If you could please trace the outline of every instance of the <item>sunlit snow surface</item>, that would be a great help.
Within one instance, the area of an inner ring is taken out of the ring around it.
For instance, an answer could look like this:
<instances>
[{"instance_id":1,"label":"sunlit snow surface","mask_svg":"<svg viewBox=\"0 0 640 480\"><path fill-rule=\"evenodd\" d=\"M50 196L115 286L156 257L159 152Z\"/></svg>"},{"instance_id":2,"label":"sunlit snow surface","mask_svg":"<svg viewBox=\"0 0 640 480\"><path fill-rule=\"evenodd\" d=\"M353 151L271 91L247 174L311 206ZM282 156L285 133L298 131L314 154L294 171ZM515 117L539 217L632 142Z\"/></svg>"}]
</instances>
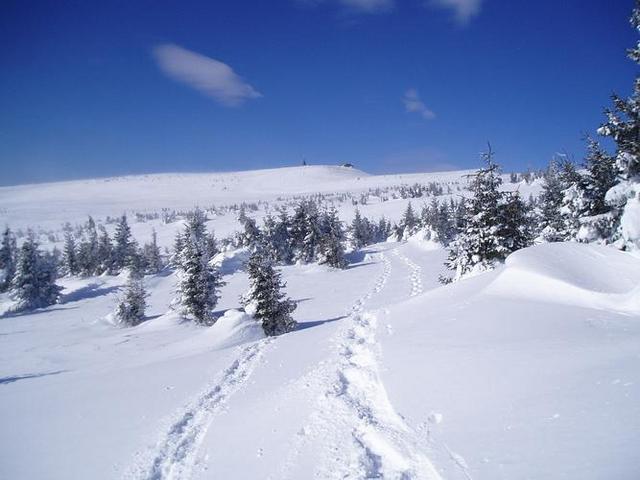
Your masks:
<instances>
[{"instance_id":1,"label":"sunlit snow surface","mask_svg":"<svg viewBox=\"0 0 640 480\"><path fill-rule=\"evenodd\" d=\"M470 479L640 479L640 260L610 248L573 244L542 245L515 253L500 269L444 287L437 282L447 252L419 237L406 242L378 244L352 255L352 266L343 272L316 265L283 267L288 295L298 303L299 330L275 339L265 339L251 318L240 312L239 296L248 285L241 267L242 252L228 253L219 258L227 282L218 309L222 319L212 328L195 327L170 309L176 279L171 273L144 279L149 292L148 320L135 328L119 328L110 320L118 290L127 281L123 276L60 280L65 289L62 303L33 313L0 318L0 478L15 479L311 478ZM317 192L362 192L374 187L434 181L465 183L465 172L378 177L339 167L310 167L232 174L161 175L0 188L0 223L58 231L62 222L80 223L91 213L99 223L108 215L225 204L263 200L257 218L286 198ZM154 227L167 247L180 224L154 221L132 224L135 236L143 243ZM406 206L407 200L371 201L359 209L370 218L383 214L396 221ZM211 218L208 227L225 236L237 228L233 213ZM352 218L354 205L336 202L344 220ZM537 185L506 184L527 196ZM0 299L3 309L9 304L5 294Z\"/></svg>"}]
</instances>

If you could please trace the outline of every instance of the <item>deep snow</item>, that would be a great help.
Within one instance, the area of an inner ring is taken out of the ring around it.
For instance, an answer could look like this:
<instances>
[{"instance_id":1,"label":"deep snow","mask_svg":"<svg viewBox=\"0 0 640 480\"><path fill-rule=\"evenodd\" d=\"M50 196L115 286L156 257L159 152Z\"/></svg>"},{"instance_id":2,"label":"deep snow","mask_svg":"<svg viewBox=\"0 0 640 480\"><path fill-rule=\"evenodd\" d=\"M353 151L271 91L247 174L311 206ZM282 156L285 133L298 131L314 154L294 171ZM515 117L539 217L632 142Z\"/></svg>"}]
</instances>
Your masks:
<instances>
[{"instance_id":1,"label":"deep snow","mask_svg":"<svg viewBox=\"0 0 640 480\"><path fill-rule=\"evenodd\" d=\"M414 237L407 242L378 244L352 254L353 264L343 272L316 265L283 267L288 294L298 302L296 331L275 339L265 339L251 318L239 311L239 296L247 287L246 274L240 269L243 252L226 253L219 258L227 282L219 305L220 321L211 328L196 327L170 310L176 278L170 272L144 279L150 294L147 321L132 329L115 326L108 319L125 276L60 280L65 289L62 303L36 312L0 318L0 478L20 479L305 478L527 479L637 479L640 475L640 260L610 248L576 244L541 245L514 253L498 270L443 287L436 281L447 253L436 245ZM264 200L276 203L279 196L326 191L360 192L376 186L429 181L464 182L464 172L375 177L350 169L307 167L238 174L160 175L0 189L0 221L21 227L36 225L59 230L61 221L82 222L87 212L99 219L133 211ZM408 201L394 200L359 206L367 216L399 218ZM134 234L144 242L153 225L167 246L180 223L133 223ZM237 229L232 213L213 218L208 225L219 233ZM349 220L355 206L339 204L342 217ZM521 191L535 191L535 186L520 185Z\"/></svg>"}]
</instances>

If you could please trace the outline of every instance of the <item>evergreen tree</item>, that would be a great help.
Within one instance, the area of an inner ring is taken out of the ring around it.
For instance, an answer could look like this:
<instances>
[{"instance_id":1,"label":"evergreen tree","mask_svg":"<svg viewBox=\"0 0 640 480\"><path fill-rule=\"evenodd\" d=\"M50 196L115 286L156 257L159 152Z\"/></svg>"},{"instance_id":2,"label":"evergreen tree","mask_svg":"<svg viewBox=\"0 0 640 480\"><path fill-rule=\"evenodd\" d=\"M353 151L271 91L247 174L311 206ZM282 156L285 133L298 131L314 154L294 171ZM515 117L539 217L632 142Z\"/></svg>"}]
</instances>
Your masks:
<instances>
[{"instance_id":1,"label":"evergreen tree","mask_svg":"<svg viewBox=\"0 0 640 480\"><path fill-rule=\"evenodd\" d=\"M59 299L61 288L55 284L57 267L52 256L43 254L40 250L32 232L29 232L19 251L15 275L12 281L11 290L12 297L18 301L18 308L25 309L41 308L56 303Z\"/></svg>"},{"instance_id":2,"label":"evergreen tree","mask_svg":"<svg viewBox=\"0 0 640 480\"><path fill-rule=\"evenodd\" d=\"M265 217L261 236L263 245L265 252L273 261L287 264L292 262L293 255L288 229L288 217L284 208L280 213L279 219L275 219L271 214Z\"/></svg>"},{"instance_id":3,"label":"evergreen tree","mask_svg":"<svg viewBox=\"0 0 640 480\"><path fill-rule=\"evenodd\" d=\"M500 213L501 217L500 224L500 236L507 253L511 253L531 245L533 240L532 224L527 207L520 197L519 193L516 191L507 194L505 203L501 206Z\"/></svg>"},{"instance_id":4,"label":"evergreen tree","mask_svg":"<svg viewBox=\"0 0 640 480\"><path fill-rule=\"evenodd\" d=\"M280 274L273 267L272 263L262 248L257 248L250 256L247 267L250 283L249 291L242 299L243 304L261 324L266 335L271 336L287 333L295 329L296 323L291 314L296 308L296 303L287 298L283 290L286 285L282 282Z\"/></svg>"},{"instance_id":5,"label":"evergreen tree","mask_svg":"<svg viewBox=\"0 0 640 480\"><path fill-rule=\"evenodd\" d=\"M147 294L142 279L131 275L129 278L123 294L120 298L116 307L115 316L120 324L128 326L135 326L141 323L145 319L146 300Z\"/></svg>"},{"instance_id":6,"label":"evergreen tree","mask_svg":"<svg viewBox=\"0 0 640 480\"><path fill-rule=\"evenodd\" d=\"M339 220L337 210L333 207L323 212L322 219L322 235L319 247L319 263L323 264L327 264L335 268L344 268L348 265L344 255L344 244L345 236L341 221Z\"/></svg>"},{"instance_id":7,"label":"evergreen tree","mask_svg":"<svg viewBox=\"0 0 640 480\"><path fill-rule=\"evenodd\" d=\"M96 255L96 274L112 273L113 267L113 249L110 237L104 226L100 225L99 228L100 232L99 234Z\"/></svg>"},{"instance_id":8,"label":"evergreen tree","mask_svg":"<svg viewBox=\"0 0 640 480\"><path fill-rule=\"evenodd\" d=\"M114 242L112 254L112 267L117 271L119 271L127 266L130 262L132 257L135 253L135 245L131 235L130 228L128 224L126 215L122 215L117 224L114 236Z\"/></svg>"},{"instance_id":9,"label":"evergreen tree","mask_svg":"<svg viewBox=\"0 0 640 480\"><path fill-rule=\"evenodd\" d=\"M411 202L409 202L401 220L399 225L403 232L402 238L404 238L413 234L414 234L419 226L419 221L414 212Z\"/></svg>"},{"instance_id":10,"label":"evergreen tree","mask_svg":"<svg viewBox=\"0 0 640 480\"><path fill-rule=\"evenodd\" d=\"M560 211L563 201L563 193L565 186L561 180L559 172L560 167L556 160L552 160L549 165L544 175L543 188L540 198L541 202L541 207L540 240L548 242L557 242L565 239L564 222Z\"/></svg>"},{"instance_id":11,"label":"evergreen tree","mask_svg":"<svg viewBox=\"0 0 640 480\"><path fill-rule=\"evenodd\" d=\"M614 140L616 145L615 160L618 180L614 186L609 189L605 197L606 204L611 208L610 217L611 235L604 241L615 242L621 249L640 249L640 236L637 225L640 218L640 77L636 76L631 96L626 99L613 94L613 109L606 110L607 121L598 129L598 133ZM636 0L636 4L631 17L631 25L640 33L640 0ZM629 58L640 65L640 42L637 42L635 47L627 51Z\"/></svg>"},{"instance_id":12,"label":"evergreen tree","mask_svg":"<svg viewBox=\"0 0 640 480\"><path fill-rule=\"evenodd\" d=\"M317 251L321 234L320 229L318 208L315 202L308 200L303 200L296 206L291 223L291 228L290 232L294 254L294 259L302 263L311 263L316 259Z\"/></svg>"},{"instance_id":13,"label":"evergreen tree","mask_svg":"<svg viewBox=\"0 0 640 480\"><path fill-rule=\"evenodd\" d=\"M617 171L615 158L604 151L596 140L589 138L587 147L588 153L585 159L585 167L588 173L586 180L586 196L589 201L587 215L592 216L607 213L610 209L605 200L606 193L617 183Z\"/></svg>"},{"instance_id":14,"label":"evergreen tree","mask_svg":"<svg viewBox=\"0 0 640 480\"><path fill-rule=\"evenodd\" d=\"M459 234L456 240L452 242L446 265L456 272L455 279L459 279L462 275L475 271L480 271L493 268L496 262L502 261L508 252L504 245L505 241L502 235L500 204L503 196L499 189L501 182L499 167L493 160L493 153L490 148L482 157L487 165L476 173L469 188L473 194L472 198L467 201L467 205L464 231Z\"/></svg>"},{"instance_id":15,"label":"evergreen tree","mask_svg":"<svg viewBox=\"0 0 640 480\"><path fill-rule=\"evenodd\" d=\"M8 226L6 227L3 233L0 245L0 292L3 292L9 289L16 270L17 254L17 245L15 236Z\"/></svg>"},{"instance_id":16,"label":"evergreen tree","mask_svg":"<svg viewBox=\"0 0 640 480\"><path fill-rule=\"evenodd\" d=\"M210 258L205 236L198 237L197 230L193 230L189 236L185 236L182 250L180 254L178 277L178 299L184 314L191 317L199 324L208 325L214 323L213 311L219 298L218 290L224 283L217 268L210 264Z\"/></svg>"},{"instance_id":17,"label":"evergreen tree","mask_svg":"<svg viewBox=\"0 0 640 480\"><path fill-rule=\"evenodd\" d=\"M162 268L162 261L161 257L160 250L157 244L157 233L153 228L151 242L144 245L143 250L144 263L146 268L146 273L151 274L156 274L160 272Z\"/></svg>"},{"instance_id":18,"label":"evergreen tree","mask_svg":"<svg viewBox=\"0 0 640 480\"><path fill-rule=\"evenodd\" d=\"M244 205L240 211L238 219L243 230L238 235L238 245L245 247L251 247L255 248L261 240L261 234L255 220L247 216L245 210Z\"/></svg>"},{"instance_id":19,"label":"evergreen tree","mask_svg":"<svg viewBox=\"0 0 640 480\"><path fill-rule=\"evenodd\" d=\"M77 249L77 259L78 269L82 274L87 276L94 275L99 272L100 262L98 257L99 243L98 234L96 229L96 225L92 217L89 218L83 229L83 237Z\"/></svg>"},{"instance_id":20,"label":"evergreen tree","mask_svg":"<svg viewBox=\"0 0 640 480\"><path fill-rule=\"evenodd\" d=\"M77 275L79 271L77 259L77 255L76 246L75 240L73 236L70 232L65 232L65 239L63 251L63 271L68 275Z\"/></svg>"},{"instance_id":21,"label":"evergreen tree","mask_svg":"<svg viewBox=\"0 0 640 480\"><path fill-rule=\"evenodd\" d=\"M181 231L177 232L174 240L173 251L169 262L171 266L175 268L179 268L180 266L182 251L184 247L185 243L185 235Z\"/></svg>"},{"instance_id":22,"label":"evergreen tree","mask_svg":"<svg viewBox=\"0 0 640 480\"><path fill-rule=\"evenodd\" d=\"M372 243L373 239L373 234L372 227L368 219L362 216L359 210L356 207L354 218L349 229L351 245L352 245L354 249L359 249Z\"/></svg>"}]
</instances>

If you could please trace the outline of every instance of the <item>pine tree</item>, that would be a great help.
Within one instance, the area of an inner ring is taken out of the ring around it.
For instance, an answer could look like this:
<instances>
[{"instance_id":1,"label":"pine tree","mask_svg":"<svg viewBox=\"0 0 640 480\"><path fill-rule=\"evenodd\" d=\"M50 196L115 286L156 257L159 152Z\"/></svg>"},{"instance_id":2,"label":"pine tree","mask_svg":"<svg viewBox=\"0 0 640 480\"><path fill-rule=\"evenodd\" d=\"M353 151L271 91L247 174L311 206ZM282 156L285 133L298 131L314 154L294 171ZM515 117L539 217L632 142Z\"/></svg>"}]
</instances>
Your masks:
<instances>
[{"instance_id":1,"label":"pine tree","mask_svg":"<svg viewBox=\"0 0 640 480\"><path fill-rule=\"evenodd\" d=\"M499 166L493 161L493 153L490 149L481 156L487 165L478 171L471 182L470 189L473 195L467 202L465 224L465 228L451 244L450 251L446 265L456 272L455 279L474 271L480 271L493 268L496 263L502 261L509 252L504 245L505 241L502 235L500 204L503 196L499 189L502 181L499 172Z\"/></svg>"},{"instance_id":2,"label":"pine tree","mask_svg":"<svg viewBox=\"0 0 640 480\"><path fill-rule=\"evenodd\" d=\"M96 229L96 225L92 217L89 217L87 222L84 227L83 232L83 237L77 249L77 259L78 269L81 274L88 276L94 275L98 272L100 264L98 257L99 243L98 234Z\"/></svg>"},{"instance_id":3,"label":"pine tree","mask_svg":"<svg viewBox=\"0 0 640 480\"><path fill-rule=\"evenodd\" d=\"M126 215L122 215L117 224L114 236L114 242L112 254L112 267L117 271L119 271L127 266L135 252L135 245L132 238L130 228L128 224Z\"/></svg>"},{"instance_id":4,"label":"pine tree","mask_svg":"<svg viewBox=\"0 0 640 480\"><path fill-rule=\"evenodd\" d=\"M243 231L238 234L238 242L240 246L247 247L255 247L261 240L261 234L255 220L247 216L244 206L243 206L240 211L238 219Z\"/></svg>"},{"instance_id":5,"label":"pine tree","mask_svg":"<svg viewBox=\"0 0 640 480\"><path fill-rule=\"evenodd\" d=\"M15 275L12 281L11 290L12 297L18 301L18 308L25 309L41 308L56 303L59 299L61 288L55 284L57 267L52 256L43 254L40 250L32 232L29 232L19 251Z\"/></svg>"},{"instance_id":6,"label":"pine tree","mask_svg":"<svg viewBox=\"0 0 640 480\"><path fill-rule=\"evenodd\" d=\"M339 220L337 210L333 207L323 212L321 223L322 235L319 247L319 263L328 265L335 268L344 268L348 265L344 255L344 244L345 236L341 221Z\"/></svg>"},{"instance_id":7,"label":"pine tree","mask_svg":"<svg viewBox=\"0 0 640 480\"><path fill-rule=\"evenodd\" d=\"M419 221L414 212L411 202L409 202L401 220L399 225L402 229L403 233L402 238L405 238L410 235L414 234L419 226Z\"/></svg>"},{"instance_id":8,"label":"pine tree","mask_svg":"<svg viewBox=\"0 0 640 480\"><path fill-rule=\"evenodd\" d=\"M124 292L120 298L116 307L115 316L119 323L128 326L135 326L141 323L145 319L146 299L147 296L142 279L130 274L126 287Z\"/></svg>"},{"instance_id":9,"label":"pine tree","mask_svg":"<svg viewBox=\"0 0 640 480\"><path fill-rule=\"evenodd\" d=\"M354 218L349 229L351 245L352 245L354 249L359 249L372 243L373 234L371 225L367 218L362 216L359 210L356 207Z\"/></svg>"},{"instance_id":10,"label":"pine tree","mask_svg":"<svg viewBox=\"0 0 640 480\"><path fill-rule=\"evenodd\" d=\"M242 299L243 306L253 312L255 318L261 322L263 330L267 336L274 336L289 332L295 329L296 323L291 314L296 308L296 303L287 298L283 290L286 285L282 282L280 274L273 267L272 263L262 248L257 248L251 255L247 264L247 270L250 282L249 292Z\"/></svg>"},{"instance_id":11,"label":"pine tree","mask_svg":"<svg viewBox=\"0 0 640 480\"><path fill-rule=\"evenodd\" d=\"M104 226L100 225L99 228L100 232L99 234L96 255L96 274L112 273L113 269L113 249L110 237Z\"/></svg>"},{"instance_id":12,"label":"pine tree","mask_svg":"<svg viewBox=\"0 0 640 480\"><path fill-rule=\"evenodd\" d=\"M585 161L585 167L588 173L586 179L586 196L589 201L587 215L590 216L607 213L610 209L605 200L606 193L617 183L617 171L615 158L602 149L600 145L596 140L589 138L587 147L588 151Z\"/></svg>"},{"instance_id":13,"label":"pine tree","mask_svg":"<svg viewBox=\"0 0 640 480\"><path fill-rule=\"evenodd\" d=\"M290 232L295 260L302 263L311 263L316 259L317 251L321 234L320 229L318 208L315 202L308 200L302 200L296 207L291 223L291 228Z\"/></svg>"},{"instance_id":14,"label":"pine tree","mask_svg":"<svg viewBox=\"0 0 640 480\"><path fill-rule=\"evenodd\" d=\"M501 218L500 223L500 237L507 252L511 253L531 245L533 241L532 223L528 211L527 207L520 197L519 193L517 191L507 194L505 203L501 206L500 213Z\"/></svg>"},{"instance_id":15,"label":"pine tree","mask_svg":"<svg viewBox=\"0 0 640 480\"><path fill-rule=\"evenodd\" d=\"M73 236L70 232L65 232L65 239L63 251L63 268L64 272L68 275L74 275L78 274L79 270L78 266L77 257L76 245L75 240Z\"/></svg>"},{"instance_id":16,"label":"pine tree","mask_svg":"<svg viewBox=\"0 0 640 480\"><path fill-rule=\"evenodd\" d=\"M289 237L288 226L289 223L286 211L283 208L277 221L272 215L267 215L264 220L262 232L261 236L263 245L267 254L274 262L287 264L292 262L293 254L291 247L291 242Z\"/></svg>"},{"instance_id":17,"label":"pine tree","mask_svg":"<svg viewBox=\"0 0 640 480\"><path fill-rule=\"evenodd\" d=\"M544 175L543 190L540 197L541 207L540 240L548 242L556 242L565 240L564 223L560 210L562 206L564 185L561 180L559 172L560 168L557 160L552 160L549 165Z\"/></svg>"},{"instance_id":18,"label":"pine tree","mask_svg":"<svg viewBox=\"0 0 640 480\"><path fill-rule=\"evenodd\" d=\"M146 273L151 274L155 274L159 273L162 268L162 261L159 248L157 244L157 233L153 228L151 242L144 245L143 250L144 261L146 269Z\"/></svg>"},{"instance_id":19,"label":"pine tree","mask_svg":"<svg viewBox=\"0 0 640 480\"><path fill-rule=\"evenodd\" d=\"M17 256L17 245L15 236L8 226L6 227L3 233L0 248L0 292L3 292L9 289L16 270Z\"/></svg>"},{"instance_id":20,"label":"pine tree","mask_svg":"<svg viewBox=\"0 0 640 480\"><path fill-rule=\"evenodd\" d=\"M605 201L611 209L610 216L611 235L605 241L614 242L622 249L640 249L640 234L637 227L640 217L640 76L636 76L631 96L626 99L614 94L612 99L614 108L606 111L607 121L598 129L598 133L614 140L616 147L615 158L618 180L614 186L610 188L606 194ZM640 33L640 0L636 0L636 4L631 17L631 25ZM637 42L635 47L627 51L629 58L640 65L640 42Z\"/></svg>"},{"instance_id":21,"label":"pine tree","mask_svg":"<svg viewBox=\"0 0 640 480\"><path fill-rule=\"evenodd\" d=\"M184 314L193 318L198 324L207 325L214 323L213 311L219 298L218 290L224 283L217 268L210 264L210 259L204 235L198 238L197 230L193 230L189 236L184 238L184 244L180 256L178 276L178 299Z\"/></svg>"}]
</instances>

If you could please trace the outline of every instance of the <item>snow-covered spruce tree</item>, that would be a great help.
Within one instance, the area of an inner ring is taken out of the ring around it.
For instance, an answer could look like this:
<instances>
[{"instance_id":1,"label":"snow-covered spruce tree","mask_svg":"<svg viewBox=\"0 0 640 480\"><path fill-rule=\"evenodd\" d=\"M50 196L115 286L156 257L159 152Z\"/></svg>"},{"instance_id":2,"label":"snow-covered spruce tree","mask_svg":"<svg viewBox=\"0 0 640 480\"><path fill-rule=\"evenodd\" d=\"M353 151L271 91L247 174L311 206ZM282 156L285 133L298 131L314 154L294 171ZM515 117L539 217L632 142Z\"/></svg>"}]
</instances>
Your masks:
<instances>
[{"instance_id":1,"label":"snow-covered spruce tree","mask_svg":"<svg viewBox=\"0 0 640 480\"><path fill-rule=\"evenodd\" d=\"M257 226L256 221L246 215L246 211L244 206L242 206L239 213L238 220L242 228L242 231L238 233L238 244L243 247L255 247L260 241L261 234L260 230Z\"/></svg>"},{"instance_id":2,"label":"snow-covered spruce tree","mask_svg":"<svg viewBox=\"0 0 640 480\"><path fill-rule=\"evenodd\" d=\"M286 210L282 209L277 220L271 215L267 215L264 220L261 237L266 253L274 262L288 264L292 262L293 254L291 247L291 242L289 236L289 222Z\"/></svg>"},{"instance_id":3,"label":"snow-covered spruce tree","mask_svg":"<svg viewBox=\"0 0 640 480\"><path fill-rule=\"evenodd\" d=\"M106 273L108 274L113 272L113 249L110 237L104 226L100 225L96 255L96 274L100 275Z\"/></svg>"},{"instance_id":4,"label":"snow-covered spruce tree","mask_svg":"<svg viewBox=\"0 0 640 480\"><path fill-rule=\"evenodd\" d=\"M349 235L351 244L354 249L359 249L372 243L373 238L371 225L367 218L362 216L358 208L356 208L354 218L349 228Z\"/></svg>"},{"instance_id":5,"label":"snow-covered spruce tree","mask_svg":"<svg viewBox=\"0 0 640 480\"><path fill-rule=\"evenodd\" d=\"M250 282L249 291L243 296L241 300L246 309L253 314L256 319L261 322L264 331L267 336L279 335L295 330L296 322L290 315L296 308L296 303L287 298L283 290L286 285L282 282L280 273L274 269L273 265L263 248L259 247L252 252L247 264L247 270Z\"/></svg>"},{"instance_id":6,"label":"snow-covered spruce tree","mask_svg":"<svg viewBox=\"0 0 640 480\"><path fill-rule=\"evenodd\" d=\"M499 167L493 160L493 153L490 149L481 156L487 165L475 174L469 188L473 195L467 202L465 225L464 229L451 244L448 259L445 265L455 272L454 281L466 274L488 270L494 268L495 264L503 260L508 253L502 233L500 205L503 196L499 189L501 182Z\"/></svg>"},{"instance_id":7,"label":"snow-covered spruce tree","mask_svg":"<svg viewBox=\"0 0 640 480\"><path fill-rule=\"evenodd\" d=\"M626 99L613 95L613 109L606 111L607 120L598 130L599 134L613 139L616 145L615 158L619 182L607 191L605 199L607 204L611 209L611 234L608 241L613 242L620 248L626 250L640 250L640 77L636 75L632 95ZM636 4L631 17L631 24L640 33L640 0L636 0ZM640 65L640 41L636 46L628 51L628 57Z\"/></svg>"},{"instance_id":8,"label":"snow-covered spruce tree","mask_svg":"<svg viewBox=\"0 0 640 480\"><path fill-rule=\"evenodd\" d=\"M174 241L172 254L169 260L169 264L174 268L180 268L182 251L184 247L185 243L185 235L179 230L176 234Z\"/></svg>"},{"instance_id":9,"label":"snow-covered spruce tree","mask_svg":"<svg viewBox=\"0 0 640 480\"><path fill-rule=\"evenodd\" d=\"M400 240L409 236L415 233L420 226L420 222L413 209L411 202L409 202L401 220L399 225L403 232L402 237L397 240Z\"/></svg>"},{"instance_id":10,"label":"snow-covered spruce tree","mask_svg":"<svg viewBox=\"0 0 640 480\"><path fill-rule=\"evenodd\" d=\"M32 232L29 232L19 251L16 268L16 272L11 285L11 295L18 303L18 309L28 309L41 308L56 303L59 299L61 288L55 283L57 274L57 266L54 262L52 256L41 252Z\"/></svg>"},{"instance_id":11,"label":"snow-covered spruce tree","mask_svg":"<svg viewBox=\"0 0 640 480\"><path fill-rule=\"evenodd\" d=\"M159 273L163 266L161 257L160 250L157 244L157 233L153 228L151 242L144 245L142 255L143 253L145 268L145 272L149 274L155 274Z\"/></svg>"},{"instance_id":12,"label":"snow-covered spruce tree","mask_svg":"<svg viewBox=\"0 0 640 480\"><path fill-rule=\"evenodd\" d=\"M373 242L382 242L386 241L392 232L392 226L389 220L387 220L383 215L379 220L374 230L374 235Z\"/></svg>"},{"instance_id":13,"label":"snow-covered spruce tree","mask_svg":"<svg viewBox=\"0 0 640 480\"><path fill-rule=\"evenodd\" d=\"M617 170L615 158L607 153L596 140L589 138L587 141L587 155L585 159L584 165L587 171L585 182L586 197L588 201L587 215L591 216L603 214L610 211L610 207L606 202L605 198L606 194L617 182Z\"/></svg>"},{"instance_id":14,"label":"snow-covered spruce tree","mask_svg":"<svg viewBox=\"0 0 640 480\"><path fill-rule=\"evenodd\" d=\"M78 263L77 258L77 250L75 240L71 232L66 232L65 237L63 251L63 263L62 267L64 274L69 275L75 275L79 273Z\"/></svg>"},{"instance_id":15,"label":"snow-covered spruce tree","mask_svg":"<svg viewBox=\"0 0 640 480\"><path fill-rule=\"evenodd\" d=\"M6 227L3 233L0 245L0 292L3 292L9 289L16 270L17 256L17 245L15 236L8 226Z\"/></svg>"},{"instance_id":16,"label":"snow-covered spruce tree","mask_svg":"<svg viewBox=\"0 0 640 480\"><path fill-rule=\"evenodd\" d=\"M214 323L213 311L219 298L219 289L224 283L217 268L210 263L211 259L204 231L200 232L200 237L196 228L187 235L185 234L183 246L179 256L178 281L178 301L185 316L193 318L196 323L207 325ZM186 232L190 230L189 225Z\"/></svg>"},{"instance_id":17,"label":"snow-covered spruce tree","mask_svg":"<svg viewBox=\"0 0 640 480\"><path fill-rule=\"evenodd\" d=\"M541 203L539 231L539 241L552 242L562 241L564 237L563 229L564 225L560 211L562 205L563 195L563 189L558 174L558 163L552 159L545 173L540 197Z\"/></svg>"},{"instance_id":18,"label":"snow-covered spruce tree","mask_svg":"<svg viewBox=\"0 0 640 480\"><path fill-rule=\"evenodd\" d=\"M295 209L293 217L291 221L291 229L290 231L295 260L302 263L312 263L316 258L317 250L321 237L318 207L314 201L310 200L303 200L298 203Z\"/></svg>"},{"instance_id":19,"label":"snow-covered spruce tree","mask_svg":"<svg viewBox=\"0 0 640 480\"><path fill-rule=\"evenodd\" d=\"M500 236L508 254L529 246L533 243L533 226L531 217L527 206L522 200L518 191L507 193L505 200L500 209Z\"/></svg>"},{"instance_id":20,"label":"snow-covered spruce tree","mask_svg":"<svg viewBox=\"0 0 640 480\"><path fill-rule=\"evenodd\" d=\"M116 225L114 236L114 242L112 254L112 266L114 270L119 271L127 266L131 259L131 257L135 252L135 245L132 238L130 228L128 224L126 215L121 216Z\"/></svg>"},{"instance_id":21,"label":"snow-covered spruce tree","mask_svg":"<svg viewBox=\"0 0 640 480\"><path fill-rule=\"evenodd\" d=\"M138 278L142 278L145 274L147 270L146 258L142 249L138 246L137 242L133 241L132 246L131 252L129 255L125 266L129 271L129 275Z\"/></svg>"},{"instance_id":22,"label":"snow-covered spruce tree","mask_svg":"<svg viewBox=\"0 0 640 480\"><path fill-rule=\"evenodd\" d=\"M98 252L99 246L99 240L95 222L91 216L84 226L82 238L77 248L77 257L78 269L82 275L88 276L98 274L99 266Z\"/></svg>"},{"instance_id":23,"label":"snow-covered spruce tree","mask_svg":"<svg viewBox=\"0 0 640 480\"><path fill-rule=\"evenodd\" d=\"M323 212L321 220L321 228L322 234L319 247L319 263L328 265L335 268L346 268L347 264L344 254L344 248L345 234L335 206Z\"/></svg>"},{"instance_id":24,"label":"snow-covered spruce tree","mask_svg":"<svg viewBox=\"0 0 640 480\"><path fill-rule=\"evenodd\" d=\"M114 314L119 323L126 326L133 326L137 325L143 321L145 317L146 301L147 294L143 282L142 278L133 275L129 275L129 279L122 295L119 299Z\"/></svg>"}]
</instances>

